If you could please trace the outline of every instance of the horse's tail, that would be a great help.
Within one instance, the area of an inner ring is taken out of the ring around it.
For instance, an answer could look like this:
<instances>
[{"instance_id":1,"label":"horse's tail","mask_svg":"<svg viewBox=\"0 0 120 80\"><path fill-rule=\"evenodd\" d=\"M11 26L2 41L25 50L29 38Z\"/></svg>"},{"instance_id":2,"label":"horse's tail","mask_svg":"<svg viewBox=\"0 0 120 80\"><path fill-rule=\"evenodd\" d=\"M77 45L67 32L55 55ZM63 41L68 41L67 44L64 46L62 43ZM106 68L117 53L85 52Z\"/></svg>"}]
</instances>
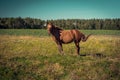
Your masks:
<instances>
[{"instance_id":1,"label":"horse's tail","mask_svg":"<svg viewBox=\"0 0 120 80\"><path fill-rule=\"evenodd\" d=\"M89 37L90 36L92 35L90 33L89 35L85 37L85 35L82 36L81 39L84 43Z\"/></svg>"}]
</instances>

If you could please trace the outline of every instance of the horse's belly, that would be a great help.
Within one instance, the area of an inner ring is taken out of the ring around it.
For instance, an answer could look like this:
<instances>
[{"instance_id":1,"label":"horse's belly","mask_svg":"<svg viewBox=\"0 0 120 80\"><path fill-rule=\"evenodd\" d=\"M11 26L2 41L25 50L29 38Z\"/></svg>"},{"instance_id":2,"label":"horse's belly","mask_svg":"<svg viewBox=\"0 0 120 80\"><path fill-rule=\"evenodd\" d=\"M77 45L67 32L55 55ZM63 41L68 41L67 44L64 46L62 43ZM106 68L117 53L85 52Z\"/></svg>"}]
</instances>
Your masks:
<instances>
[{"instance_id":1,"label":"horse's belly","mask_svg":"<svg viewBox=\"0 0 120 80\"><path fill-rule=\"evenodd\" d=\"M70 43L74 40L70 39L66 39L68 38L64 39L61 40L63 44L64 43L66 44L69 43Z\"/></svg>"},{"instance_id":2,"label":"horse's belly","mask_svg":"<svg viewBox=\"0 0 120 80\"><path fill-rule=\"evenodd\" d=\"M61 34L60 39L62 42L63 43L69 43L73 41L73 37L70 30L66 30L68 31L63 31Z\"/></svg>"}]
</instances>

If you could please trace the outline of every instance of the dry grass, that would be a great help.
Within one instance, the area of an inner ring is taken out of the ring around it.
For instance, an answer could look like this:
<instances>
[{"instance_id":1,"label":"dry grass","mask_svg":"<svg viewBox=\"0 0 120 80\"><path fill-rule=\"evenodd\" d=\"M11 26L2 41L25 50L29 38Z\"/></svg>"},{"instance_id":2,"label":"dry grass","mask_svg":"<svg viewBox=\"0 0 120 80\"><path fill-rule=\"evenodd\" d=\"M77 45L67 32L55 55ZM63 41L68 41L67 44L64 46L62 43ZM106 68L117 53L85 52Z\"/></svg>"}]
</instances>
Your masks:
<instances>
[{"instance_id":1,"label":"dry grass","mask_svg":"<svg viewBox=\"0 0 120 80\"><path fill-rule=\"evenodd\" d=\"M42 37L22 36L18 36L0 35L0 76L2 80L12 80L16 79L21 80L48 80L119 80L120 78L120 61L119 63L120 57L120 36L91 36L88 40L87 42L82 42L80 43L81 47L81 54L86 56L73 56L77 53L75 53L75 48L74 43L63 45L65 54L64 56L59 55L56 44L52 41L51 37Z\"/></svg>"}]
</instances>

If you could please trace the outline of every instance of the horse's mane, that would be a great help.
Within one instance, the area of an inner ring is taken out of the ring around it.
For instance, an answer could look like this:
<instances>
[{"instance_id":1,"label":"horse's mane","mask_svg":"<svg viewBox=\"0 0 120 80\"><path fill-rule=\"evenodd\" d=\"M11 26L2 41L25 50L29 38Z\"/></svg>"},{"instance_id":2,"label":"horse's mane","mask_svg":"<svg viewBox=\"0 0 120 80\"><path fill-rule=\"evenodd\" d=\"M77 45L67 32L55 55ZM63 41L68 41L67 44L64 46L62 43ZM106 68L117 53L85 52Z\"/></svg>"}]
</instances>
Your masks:
<instances>
[{"instance_id":1,"label":"horse's mane","mask_svg":"<svg viewBox=\"0 0 120 80\"><path fill-rule=\"evenodd\" d=\"M59 30L64 30L59 27L52 25L54 29Z\"/></svg>"},{"instance_id":2,"label":"horse's mane","mask_svg":"<svg viewBox=\"0 0 120 80\"><path fill-rule=\"evenodd\" d=\"M60 27L55 27L55 29L60 30L64 30L60 28L58 28Z\"/></svg>"}]
</instances>

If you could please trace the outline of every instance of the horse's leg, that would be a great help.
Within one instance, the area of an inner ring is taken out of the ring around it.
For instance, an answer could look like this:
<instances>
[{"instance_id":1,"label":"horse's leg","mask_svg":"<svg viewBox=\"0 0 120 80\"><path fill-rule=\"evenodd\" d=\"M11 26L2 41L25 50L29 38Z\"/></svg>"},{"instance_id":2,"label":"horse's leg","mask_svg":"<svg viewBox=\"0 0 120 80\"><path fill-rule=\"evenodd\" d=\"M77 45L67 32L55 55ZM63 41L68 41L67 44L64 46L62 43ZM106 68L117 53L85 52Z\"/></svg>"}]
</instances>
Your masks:
<instances>
[{"instance_id":1,"label":"horse's leg","mask_svg":"<svg viewBox=\"0 0 120 80\"><path fill-rule=\"evenodd\" d=\"M61 54L65 54L63 52L62 43L58 43L60 44L56 44L58 45L58 49Z\"/></svg>"},{"instance_id":2,"label":"horse's leg","mask_svg":"<svg viewBox=\"0 0 120 80\"><path fill-rule=\"evenodd\" d=\"M79 43L80 42L75 42L76 49L78 56L80 51Z\"/></svg>"}]
</instances>

